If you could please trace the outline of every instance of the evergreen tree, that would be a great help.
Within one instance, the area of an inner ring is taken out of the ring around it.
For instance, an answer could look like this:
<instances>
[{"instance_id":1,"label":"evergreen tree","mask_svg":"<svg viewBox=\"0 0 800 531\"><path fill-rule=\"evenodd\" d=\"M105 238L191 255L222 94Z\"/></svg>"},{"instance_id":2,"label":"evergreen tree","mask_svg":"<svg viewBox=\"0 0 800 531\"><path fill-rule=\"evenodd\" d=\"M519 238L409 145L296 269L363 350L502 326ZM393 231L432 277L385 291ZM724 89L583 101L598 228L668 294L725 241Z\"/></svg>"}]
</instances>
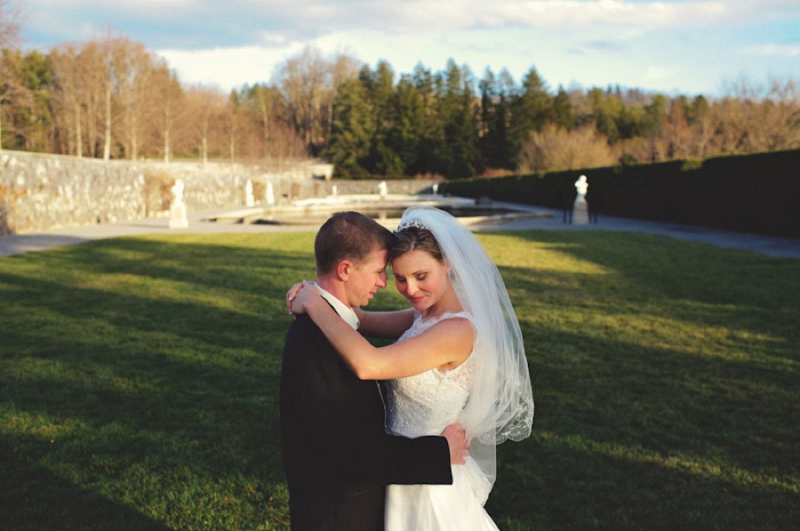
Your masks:
<instances>
[{"instance_id":1,"label":"evergreen tree","mask_svg":"<svg viewBox=\"0 0 800 531\"><path fill-rule=\"evenodd\" d=\"M466 66L461 70L453 59L449 59L443 79L440 108L441 118L443 123L447 148L446 155L447 166L444 175L449 178L463 178L475 176L478 161L477 134L473 104L475 96L473 87L474 81L471 71Z\"/></svg>"},{"instance_id":2,"label":"evergreen tree","mask_svg":"<svg viewBox=\"0 0 800 531\"><path fill-rule=\"evenodd\" d=\"M569 96L562 86L559 86L558 92L552 103L553 106L552 111L553 122L560 128L568 130L573 129L575 122L572 111L572 107Z\"/></svg>"},{"instance_id":3,"label":"evergreen tree","mask_svg":"<svg viewBox=\"0 0 800 531\"><path fill-rule=\"evenodd\" d=\"M424 173L428 170L420 163L420 145L425 135L425 106L423 98L410 76L404 75L396 87L395 108L396 121L395 126L389 134L388 143L393 152L397 154L407 174L412 175Z\"/></svg>"},{"instance_id":4,"label":"evergreen tree","mask_svg":"<svg viewBox=\"0 0 800 531\"><path fill-rule=\"evenodd\" d=\"M648 138L654 138L660 135L667 120L667 108L669 101L667 97L661 94L656 94L650 103L644 107L645 114L642 134Z\"/></svg>"},{"instance_id":5,"label":"evergreen tree","mask_svg":"<svg viewBox=\"0 0 800 531\"><path fill-rule=\"evenodd\" d=\"M519 95L515 99L512 104L511 129L510 139L516 156L519 152L522 143L526 141L531 133L541 131L545 124L552 121L552 97L548 92L545 81L541 79L535 67L531 67L523 79Z\"/></svg>"},{"instance_id":6,"label":"evergreen tree","mask_svg":"<svg viewBox=\"0 0 800 531\"><path fill-rule=\"evenodd\" d=\"M494 126L496 141L494 167L512 170L515 166L515 160L516 154L515 149L510 137L510 123L512 111L511 106L517 94L517 88L513 78L507 68L503 68L498 77L498 101L495 109Z\"/></svg>"},{"instance_id":7,"label":"evergreen tree","mask_svg":"<svg viewBox=\"0 0 800 531\"><path fill-rule=\"evenodd\" d=\"M497 81L491 69L487 67L483 78L479 84L479 88L481 96L479 126L478 137L478 145L483 166L496 167L495 162L497 158L496 151L497 147L497 135L495 119L495 115L497 110L498 94Z\"/></svg>"},{"instance_id":8,"label":"evergreen tree","mask_svg":"<svg viewBox=\"0 0 800 531\"><path fill-rule=\"evenodd\" d=\"M702 120L707 117L710 110L710 106L707 99L701 95L697 95L692 102L692 108L691 113L692 119L690 123L695 123Z\"/></svg>"},{"instance_id":9,"label":"evergreen tree","mask_svg":"<svg viewBox=\"0 0 800 531\"><path fill-rule=\"evenodd\" d=\"M589 92L589 96L592 106L592 112L596 129L601 134L608 138L609 142L613 144L620 138L619 130L617 125L620 118L623 104L619 99L614 96L610 96L605 93L599 88L595 87Z\"/></svg>"},{"instance_id":10,"label":"evergreen tree","mask_svg":"<svg viewBox=\"0 0 800 531\"><path fill-rule=\"evenodd\" d=\"M1 61L4 69L4 82L0 87L0 98L2 102L4 116L3 147L33 151L46 151L52 149L49 138L53 119L50 103L55 87L55 75L50 57L34 50L26 54L14 49L3 49Z\"/></svg>"},{"instance_id":11,"label":"evergreen tree","mask_svg":"<svg viewBox=\"0 0 800 531\"><path fill-rule=\"evenodd\" d=\"M491 168L513 169L513 154L509 144L509 120L510 112L509 105L510 99L514 92L514 83L507 69L503 69L498 77L495 77L491 70L487 68L485 76L480 83L481 98L478 147L479 147L482 165Z\"/></svg>"},{"instance_id":12,"label":"evergreen tree","mask_svg":"<svg viewBox=\"0 0 800 531\"><path fill-rule=\"evenodd\" d=\"M419 94L423 105L423 117L424 121L422 137L419 146L417 161L417 173L431 173L444 175L447 170L446 142L444 128L440 112L440 100L441 76L432 74L430 70L426 68L421 63L416 66L412 77L413 83Z\"/></svg>"},{"instance_id":13,"label":"evergreen tree","mask_svg":"<svg viewBox=\"0 0 800 531\"><path fill-rule=\"evenodd\" d=\"M335 166L338 175L344 177L365 175L369 173L365 167L370 153L371 140L373 136L374 123L372 110L367 98L366 90L361 78L345 80L341 85L334 104L334 117L330 139L324 154Z\"/></svg>"},{"instance_id":14,"label":"evergreen tree","mask_svg":"<svg viewBox=\"0 0 800 531\"><path fill-rule=\"evenodd\" d=\"M402 175L405 167L401 158L392 148L390 138L393 134L397 121L397 110L394 83L394 73L388 62L381 60L377 65L375 71L367 77L367 92L374 118L374 126L366 168L372 173L383 175Z\"/></svg>"}]
</instances>

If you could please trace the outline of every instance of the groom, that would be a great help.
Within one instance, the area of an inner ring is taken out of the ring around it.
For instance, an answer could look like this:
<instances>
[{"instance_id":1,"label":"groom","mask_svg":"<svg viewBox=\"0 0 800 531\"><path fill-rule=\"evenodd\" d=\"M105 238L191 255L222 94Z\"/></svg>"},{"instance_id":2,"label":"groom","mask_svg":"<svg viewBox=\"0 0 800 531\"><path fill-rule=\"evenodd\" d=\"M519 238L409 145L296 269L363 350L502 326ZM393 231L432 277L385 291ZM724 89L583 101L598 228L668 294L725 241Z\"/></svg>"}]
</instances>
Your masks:
<instances>
[{"instance_id":1,"label":"groom","mask_svg":"<svg viewBox=\"0 0 800 531\"><path fill-rule=\"evenodd\" d=\"M450 464L462 464L465 453L464 432L455 426L448 427L442 437L422 437L413 439L385 434L384 406L377 381L361 381L349 370L320 330L307 315L299 315L291 325L285 343L280 392L281 441L288 484L291 524L294 531L342 530L353 531L376 531L384 528L385 484L452 484ZM394 235L372 219L357 212L340 212L332 216L319 230L315 242L318 286L322 295L343 319L356 329L359 323L353 308L366 305L378 289L386 286L387 247Z\"/></svg>"}]
</instances>

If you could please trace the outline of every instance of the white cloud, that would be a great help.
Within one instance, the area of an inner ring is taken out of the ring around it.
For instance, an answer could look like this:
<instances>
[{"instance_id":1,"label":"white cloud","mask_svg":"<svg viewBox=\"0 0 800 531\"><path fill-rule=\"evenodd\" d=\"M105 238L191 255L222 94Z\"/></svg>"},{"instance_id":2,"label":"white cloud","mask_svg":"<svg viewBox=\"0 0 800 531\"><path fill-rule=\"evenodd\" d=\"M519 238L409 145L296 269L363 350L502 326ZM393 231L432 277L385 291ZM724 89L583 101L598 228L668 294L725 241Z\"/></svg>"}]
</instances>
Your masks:
<instances>
[{"instance_id":1,"label":"white cloud","mask_svg":"<svg viewBox=\"0 0 800 531\"><path fill-rule=\"evenodd\" d=\"M344 1L328 2L301 0L290 4L284 1L241 2L261 15L279 15L303 30L324 32L333 27L343 30L375 28L391 32L450 31L474 28L497 28L523 25L532 28L586 28L598 24L649 29L679 28L690 26L749 21L763 17L767 5L785 6L787 0L706 0L684 1L580 0L451 0L444 2L433 2L426 0L355 2Z\"/></svg>"},{"instance_id":2,"label":"white cloud","mask_svg":"<svg viewBox=\"0 0 800 531\"><path fill-rule=\"evenodd\" d=\"M51 9L68 8L72 9L91 8L106 8L121 9L127 11L146 11L152 12L158 8L172 7L191 8L203 4L204 0L114 0L113 5L106 1L100 0L28 0L33 7L40 9Z\"/></svg>"},{"instance_id":3,"label":"white cloud","mask_svg":"<svg viewBox=\"0 0 800 531\"><path fill-rule=\"evenodd\" d=\"M489 0L290 0L132 0L27 0L32 43L42 48L64 41L95 38L109 27L160 52L186 83L214 83L226 90L250 83L269 81L276 67L311 43L327 55L344 51L372 66L380 59L388 60L397 74L411 72L418 62L435 71L443 69L449 58L470 66L479 79L487 66L496 73L507 67L517 81L533 65L552 87L577 81L585 85L614 83L645 88L681 86L693 91L708 90L717 79L743 70L799 73L800 44L759 44L774 22L778 30L767 38L787 40L787 26L800 20L800 0Z\"/></svg>"},{"instance_id":4,"label":"white cloud","mask_svg":"<svg viewBox=\"0 0 800 531\"><path fill-rule=\"evenodd\" d=\"M286 36L279 33L273 32L268 32L264 31L266 32L262 32L259 38L260 42L269 45L281 45L286 44L287 40Z\"/></svg>"},{"instance_id":5,"label":"white cloud","mask_svg":"<svg viewBox=\"0 0 800 531\"><path fill-rule=\"evenodd\" d=\"M193 51L179 50L160 50L156 52L167 60L169 66L177 71L182 82L190 84L214 85L226 91L239 87L244 84L251 84L269 81L275 66L290 56L300 52L303 46L299 42L277 48L273 47L251 46Z\"/></svg>"},{"instance_id":6,"label":"white cloud","mask_svg":"<svg viewBox=\"0 0 800 531\"><path fill-rule=\"evenodd\" d=\"M760 17L766 4L784 5L784 0L698 0L682 1L584 0L452 0L434 3L428 0L359 1L333 0L229 0L222 9L217 0L118 0L112 4L95 0L31 0L35 11L44 10L71 12L95 8L100 17L117 12L117 17L133 14L144 20L163 21L163 16L200 17L216 16L222 24L232 24L239 20L244 27L261 22L267 27L276 27L290 39L315 38L334 31L371 30L398 33L444 32L480 28L506 28L511 27L583 29L598 25L649 30L713 24L729 21L750 21ZM107 21L101 20L95 24L102 25Z\"/></svg>"},{"instance_id":7,"label":"white cloud","mask_svg":"<svg viewBox=\"0 0 800 531\"><path fill-rule=\"evenodd\" d=\"M680 69L661 66L651 66L646 68L643 77L644 80L648 82L661 81L667 80L675 77L680 73Z\"/></svg>"},{"instance_id":8,"label":"white cloud","mask_svg":"<svg viewBox=\"0 0 800 531\"><path fill-rule=\"evenodd\" d=\"M496 28L518 26L537 28L587 28L598 24L649 29L679 28L689 26L715 24L722 22L751 20L763 12L764 3L780 3L780 0L763 0L760 4L751 0L665 1L597 0L502 0L487 2L483 0L451 0L447 2L431 2L427 0L326 3L307 2L304 7L293 5L303 15L305 28L317 23L321 28L334 27L341 29L374 28L392 32L449 31L473 28ZM275 7L283 13L284 2L265 2L262 8Z\"/></svg>"},{"instance_id":9,"label":"white cloud","mask_svg":"<svg viewBox=\"0 0 800 531\"><path fill-rule=\"evenodd\" d=\"M767 56L789 58L800 57L800 44L787 45L779 44L764 44L766 45L754 46L747 48L747 52L752 55L763 56Z\"/></svg>"}]
</instances>

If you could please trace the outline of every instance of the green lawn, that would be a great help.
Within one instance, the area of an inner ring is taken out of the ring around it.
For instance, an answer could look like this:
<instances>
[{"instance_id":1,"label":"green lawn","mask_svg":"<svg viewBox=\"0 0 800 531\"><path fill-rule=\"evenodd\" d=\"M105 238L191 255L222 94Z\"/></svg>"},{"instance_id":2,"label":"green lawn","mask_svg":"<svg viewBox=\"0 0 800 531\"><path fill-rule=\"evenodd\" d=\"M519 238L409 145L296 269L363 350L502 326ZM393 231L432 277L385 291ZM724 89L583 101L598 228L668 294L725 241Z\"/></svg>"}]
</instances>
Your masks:
<instances>
[{"instance_id":1,"label":"green lawn","mask_svg":"<svg viewBox=\"0 0 800 531\"><path fill-rule=\"evenodd\" d=\"M108 240L0 259L0 529L5 531L98 530L239 530L288 529L287 500L278 439L278 387L283 339L291 318L284 311L283 293L296 279L313 278L313 233L245 235L173 235ZM800 517L800 263L643 234L535 231L479 235L503 273L525 337L537 409L532 438L500 446L497 484L486 507L502 530L564 530L793 529ZM403 302L392 286L376 297L373 308L402 308Z\"/></svg>"}]
</instances>

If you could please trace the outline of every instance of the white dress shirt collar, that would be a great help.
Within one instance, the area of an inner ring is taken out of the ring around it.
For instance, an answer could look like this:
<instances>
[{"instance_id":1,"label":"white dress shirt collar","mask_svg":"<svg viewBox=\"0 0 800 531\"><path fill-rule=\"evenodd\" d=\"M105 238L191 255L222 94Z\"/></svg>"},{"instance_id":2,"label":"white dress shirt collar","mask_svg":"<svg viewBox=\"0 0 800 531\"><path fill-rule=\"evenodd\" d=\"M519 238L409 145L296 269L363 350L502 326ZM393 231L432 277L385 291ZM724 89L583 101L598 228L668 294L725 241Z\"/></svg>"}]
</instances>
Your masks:
<instances>
[{"instance_id":1,"label":"white dress shirt collar","mask_svg":"<svg viewBox=\"0 0 800 531\"><path fill-rule=\"evenodd\" d=\"M353 309L345 304L333 295L322 288L315 282L311 283L319 290L321 296L327 301L328 301L341 318L352 327L357 330L360 324L360 323Z\"/></svg>"}]
</instances>

